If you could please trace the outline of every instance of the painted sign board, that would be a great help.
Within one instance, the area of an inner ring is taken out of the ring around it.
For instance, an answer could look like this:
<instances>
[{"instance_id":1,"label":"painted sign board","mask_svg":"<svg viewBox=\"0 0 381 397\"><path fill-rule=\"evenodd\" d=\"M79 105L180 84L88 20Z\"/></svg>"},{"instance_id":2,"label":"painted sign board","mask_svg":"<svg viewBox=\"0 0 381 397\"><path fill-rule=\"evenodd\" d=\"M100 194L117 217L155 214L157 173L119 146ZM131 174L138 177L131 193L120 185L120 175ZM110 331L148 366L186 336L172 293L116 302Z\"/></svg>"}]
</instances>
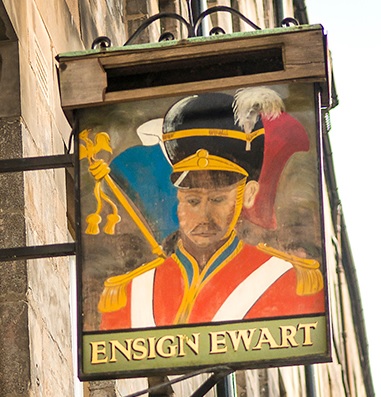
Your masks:
<instances>
[{"instance_id":1,"label":"painted sign board","mask_svg":"<svg viewBox=\"0 0 381 397\"><path fill-rule=\"evenodd\" d=\"M79 223L78 271L80 378L85 380L181 373L194 369L225 365L239 369L304 364L327 361L330 355L322 194L320 116L320 89L310 78L274 83L263 78L263 84L238 84L234 85L225 77L218 88L208 86L208 81L188 85L187 91L168 85L164 95L149 95L149 87L136 89L134 99L128 89L127 99L75 108L78 131L76 135Z\"/></svg>"}]
</instances>

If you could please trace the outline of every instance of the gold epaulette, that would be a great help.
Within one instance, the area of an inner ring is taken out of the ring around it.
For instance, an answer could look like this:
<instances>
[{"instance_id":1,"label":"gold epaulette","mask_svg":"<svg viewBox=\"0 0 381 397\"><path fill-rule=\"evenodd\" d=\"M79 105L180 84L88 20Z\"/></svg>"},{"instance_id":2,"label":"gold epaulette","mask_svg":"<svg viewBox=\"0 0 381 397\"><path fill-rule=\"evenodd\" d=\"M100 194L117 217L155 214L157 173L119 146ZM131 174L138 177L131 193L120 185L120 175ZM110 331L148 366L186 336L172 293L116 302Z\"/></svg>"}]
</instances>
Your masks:
<instances>
[{"instance_id":1,"label":"gold epaulette","mask_svg":"<svg viewBox=\"0 0 381 397\"><path fill-rule=\"evenodd\" d=\"M148 263L147 263L128 273L108 278L104 283L104 288L99 300L98 307L98 311L102 313L113 312L121 309L126 306L127 302L126 286L136 277L144 273L157 267L163 263L165 259L160 257Z\"/></svg>"},{"instance_id":2,"label":"gold epaulette","mask_svg":"<svg viewBox=\"0 0 381 397\"><path fill-rule=\"evenodd\" d=\"M271 255L282 259L292 264L296 270L297 282L296 293L301 296L314 294L322 290L324 286L323 276L321 272L319 262L313 259L303 258L290 254L281 251L270 247L263 243L259 243L257 247L258 249Z\"/></svg>"}]
</instances>

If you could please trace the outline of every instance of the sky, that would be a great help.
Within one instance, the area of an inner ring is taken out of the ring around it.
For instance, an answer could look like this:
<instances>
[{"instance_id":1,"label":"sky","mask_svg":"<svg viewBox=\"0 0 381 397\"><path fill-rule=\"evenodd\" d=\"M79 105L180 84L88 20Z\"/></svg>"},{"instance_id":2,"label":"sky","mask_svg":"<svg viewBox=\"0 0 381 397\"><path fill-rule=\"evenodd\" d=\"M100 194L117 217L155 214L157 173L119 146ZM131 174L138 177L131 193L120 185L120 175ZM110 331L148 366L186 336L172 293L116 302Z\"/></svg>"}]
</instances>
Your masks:
<instances>
[{"instance_id":1,"label":"sky","mask_svg":"<svg viewBox=\"0 0 381 397\"><path fill-rule=\"evenodd\" d=\"M379 340L379 331L381 324L381 258L378 252L380 241L381 212L379 207L381 198L380 180L381 162L381 126L377 119L380 109L378 97L381 93L380 64L381 37L380 32L381 0L305 0L310 24L318 23L323 26L328 37L328 46L331 52L336 89L339 99L339 105L330 111L331 127L329 134L332 149L338 193L342 204L344 216L359 283L368 339L373 379L376 396L381 396L381 344Z\"/></svg>"}]
</instances>

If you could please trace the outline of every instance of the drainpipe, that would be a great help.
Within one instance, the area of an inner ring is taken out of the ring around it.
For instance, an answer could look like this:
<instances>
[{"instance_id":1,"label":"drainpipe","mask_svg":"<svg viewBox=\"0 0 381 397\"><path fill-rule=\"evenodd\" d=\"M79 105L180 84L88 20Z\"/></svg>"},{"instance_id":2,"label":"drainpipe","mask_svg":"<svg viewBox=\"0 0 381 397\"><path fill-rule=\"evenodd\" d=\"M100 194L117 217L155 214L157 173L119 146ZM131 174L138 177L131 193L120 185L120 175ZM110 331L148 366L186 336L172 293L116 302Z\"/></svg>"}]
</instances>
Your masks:
<instances>
[{"instance_id":1,"label":"drainpipe","mask_svg":"<svg viewBox=\"0 0 381 397\"><path fill-rule=\"evenodd\" d=\"M219 383L218 382L216 388L217 392L217 397L237 397L236 388L235 373L231 373L223 378Z\"/></svg>"},{"instance_id":2,"label":"drainpipe","mask_svg":"<svg viewBox=\"0 0 381 397\"><path fill-rule=\"evenodd\" d=\"M194 25L194 23L197 19L201 13L208 9L207 2L206 0L187 0L188 4L189 19L191 24ZM196 35L203 36L207 36L209 35L209 31L208 27L209 25L207 19L205 18L202 22L196 33Z\"/></svg>"},{"instance_id":3,"label":"drainpipe","mask_svg":"<svg viewBox=\"0 0 381 397\"><path fill-rule=\"evenodd\" d=\"M274 5L276 18L276 22L277 26L281 26L281 24L282 20L286 17L284 15L283 0L275 0Z\"/></svg>"},{"instance_id":4,"label":"drainpipe","mask_svg":"<svg viewBox=\"0 0 381 397\"><path fill-rule=\"evenodd\" d=\"M309 397L317 397L317 394L315 384L315 376L314 367L311 365L307 365L303 368L305 368L305 373L306 391L306 395Z\"/></svg>"},{"instance_id":5,"label":"drainpipe","mask_svg":"<svg viewBox=\"0 0 381 397\"><path fill-rule=\"evenodd\" d=\"M340 301L340 312L342 329L341 330L342 343L343 347L344 363L343 380L346 391L347 396L350 397L352 396L351 390L353 390L351 386L352 386L350 381L351 377L351 366L348 357L348 344L346 326L346 318L344 304L345 304L343 296L343 284L345 284L345 274L342 259L342 209L340 203L337 207L337 213L336 230L338 246L337 249L338 253L337 262L338 286L339 297Z\"/></svg>"}]
</instances>

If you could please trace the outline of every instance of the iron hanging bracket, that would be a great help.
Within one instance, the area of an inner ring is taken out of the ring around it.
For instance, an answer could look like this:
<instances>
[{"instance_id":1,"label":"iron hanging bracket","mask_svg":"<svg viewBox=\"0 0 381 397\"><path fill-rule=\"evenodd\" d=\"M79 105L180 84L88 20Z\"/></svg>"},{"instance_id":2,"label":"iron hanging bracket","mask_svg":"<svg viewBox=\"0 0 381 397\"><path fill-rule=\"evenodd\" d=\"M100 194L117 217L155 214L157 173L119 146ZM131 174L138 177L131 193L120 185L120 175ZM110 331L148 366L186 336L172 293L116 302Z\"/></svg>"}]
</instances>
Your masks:
<instances>
[{"instance_id":1,"label":"iron hanging bracket","mask_svg":"<svg viewBox=\"0 0 381 397\"><path fill-rule=\"evenodd\" d=\"M0 173L32 171L59 168L70 168L74 166L74 154L67 153L62 155L58 155L9 159L0 160ZM57 244L35 246L26 246L0 249L0 262L55 257L72 255L76 255L76 243L63 243Z\"/></svg>"},{"instance_id":2,"label":"iron hanging bracket","mask_svg":"<svg viewBox=\"0 0 381 397\"><path fill-rule=\"evenodd\" d=\"M177 13L170 13L164 12L158 13L150 17L142 23L139 27L123 45L126 46L133 44L143 31L156 21L161 19L168 18L175 19L182 23L187 29L188 34L187 38L189 38L197 36L197 32L202 22L206 17L219 12L227 12L238 17L250 26L255 30L261 30L261 28L237 10L231 7L225 6L214 6L204 11L194 20L189 0L187 1L188 7L189 21ZM93 42L91 48L94 49L99 48L103 51L106 51L111 45L111 40L106 36L99 36ZM170 32L165 32L160 35L159 41L172 40L174 39L174 35ZM221 27L213 27L209 33L210 34L224 34L225 32Z\"/></svg>"},{"instance_id":3,"label":"iron hanging bracket","mask_svg":"<svg viewBox=\"0 0 381 397\"><path fill-rule=\"evenodd\" d=\"M188 38L196 36L192 25L188 22L181 15L174 13L159 13L152 16L145 21L144 22L131 36L124 45L125 46L132 44L141 33L149 26L154 22L157 20L165 18L171 18L176 19L186 26L186 27L188 31Z\"/></svg>"},{"instance_id":4,"label":"iron hanging bracket","mask_svg":"<svg viewBox=\"0 0 381 397\"><path fill-rule=\"evenodd\" d=\"M216 366L192 372L178 377L172 380L151 387L128 395L123 397L138 397L145 394L154 392L159 390L164 387L180 382L195 376L200 375L204 373L213 373L190 397L203 397L209 391L221 380L226 376L235 371L229 367L223 366Z\"/></svg>"},{"instance_id":5,"label":"iron hanging bracket","mask_svg":"<svg viewBox=\"0 0 381 397\"><path fill-rule=\"evenodd\" d=\"M210 15L219 12L227 12L238 17L254 29L257 30L261 30L261 28L246 17L243 14L236 10L230 7L226 6L214 6L202 12L196 20L194 24L194 31L197 32L200 25L205 18ZM217 28L218 27L214 27L212 30Z\"/></svg>"}]
</instances>

